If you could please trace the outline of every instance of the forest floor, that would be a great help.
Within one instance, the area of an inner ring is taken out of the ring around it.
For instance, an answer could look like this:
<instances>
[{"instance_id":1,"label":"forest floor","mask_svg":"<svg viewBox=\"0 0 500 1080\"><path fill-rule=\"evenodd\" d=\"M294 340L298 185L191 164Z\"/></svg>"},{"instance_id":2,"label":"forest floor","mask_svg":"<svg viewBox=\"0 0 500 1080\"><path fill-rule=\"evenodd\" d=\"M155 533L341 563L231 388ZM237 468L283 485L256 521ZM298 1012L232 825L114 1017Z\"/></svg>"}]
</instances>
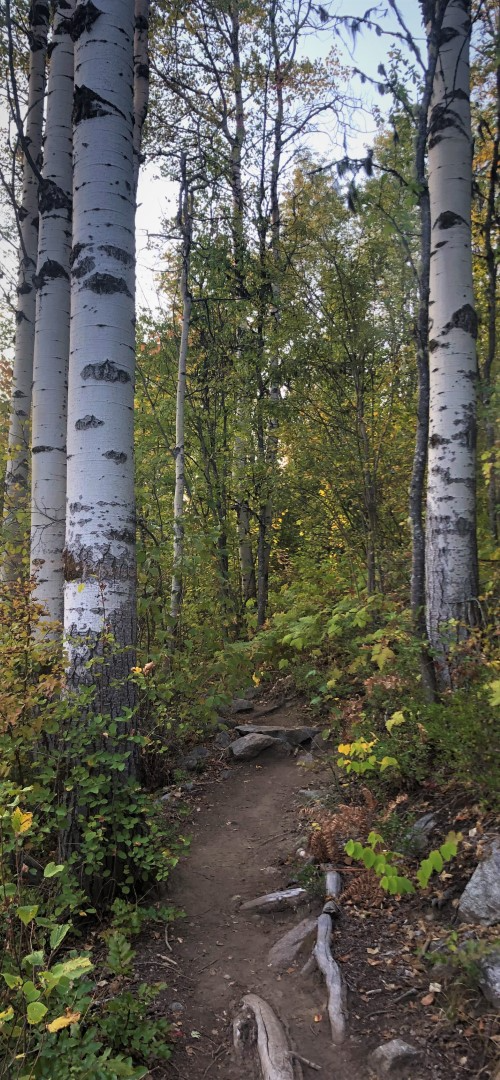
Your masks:
<instances>
[{"instance_id":1,"label":"forest floor","mask_svg":"<svg viewBox=\"0 0 500 1080\"><path fill-rule=\"evenodd\" d=\"M317 1075L333 1080L369 1080L369 1053L381 1044L398 1036L420 1050L420 1057L404 1075L416 1080L487 1080L497 1075L491 1061L500 1038L494 1015L477 990L461 983L455 1001L449 994L442 1006L438 982L417 954L449 931L454 909L446 915L421 900L385 898L375 907L352 901L335 921L331 950L341 965L348 987L348 1035L342 1047L332 1046L324 985L319 974L299 974L312 949L309 942L303 955L281 975L268 966L268 950L285 932L309 914L319 915L325 898L319 893L295 912L254 915L241 909L242 902L302 880L298 850L310 828L301 788L331 788L332 773L321 759L312 764L307 750L279 758L266 751L252 761L229 764L227 751L212 749L210 763L187 797L189 818L182 827L191 838L190 850L171 874L167 901L184 910L186 917L176 922L166 943L162 933L143 934L136 954L136 981L167 983L154 1009L173 1023L173 1055L169 1062L151 1070L153 1080L256 1080L261 1075L257 1061L238 1061L233 1051L232 1024L244 994L253 992L267 1000L283 1023L294 1051L320 1067L320 1073L301 1065L304 1080ZM300 726L312 723L306 708L298 701L268 715L268 725ZM247 720L256 722L259 706Z\"/></svg>"}]
</instances>

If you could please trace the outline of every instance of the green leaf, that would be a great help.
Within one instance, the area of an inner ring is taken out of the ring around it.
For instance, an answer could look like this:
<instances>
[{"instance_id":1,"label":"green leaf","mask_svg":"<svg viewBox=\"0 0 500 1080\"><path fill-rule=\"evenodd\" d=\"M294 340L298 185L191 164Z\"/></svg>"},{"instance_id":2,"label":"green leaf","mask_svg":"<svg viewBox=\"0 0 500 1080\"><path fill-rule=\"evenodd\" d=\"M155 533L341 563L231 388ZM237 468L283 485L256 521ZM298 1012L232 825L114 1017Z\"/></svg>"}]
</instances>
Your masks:
<instances>
[{"instance_id":1,"label":"green leaf","mask_svg":"<svg viewBox=\"0 0 500 1080\"><path fill-rule=\"evenodd\" d=\"M370 868L373 867L377 857L375 853L372 848L365 848L363 854L363 862L366 868Z\"/></svg>"},{"instance_id":2,"label":"green leaf","mask_svg":"<svg viewBox=\"0 0 500 1080\"><path fill-rule=\"evenodd\" d=\"M6 983L9 988L13 989L17 988L22 985L22 977L3 972L2 976Z\"/></svg>"},{"instance_id":3,"label":"green leaf","mask_svg":"<svg viewBox=\"0 0 500 1080\"><path fill-rule=\"evenodd\" d=\"M442 871L444 863L443 862L443 858L441 854L438 850L433 850L429 856L429 860L431 863L434 871L438 873Z\"/></svg>"},{"instance_id":4,"label":"green leaf","mask_svg":"<svg viewBox=\"0 0 500 1080\"><path fill-rule=\"evenodd\" d=\"M71 958L65 962L55 965L52 969L52 974L58 978L66 976L71 979L79 978L79 977L93 968L92 962L86 957L79 956Z\"/></svg>"},{"instance_id":5,"label":"green leaf","mask_svg":"<svg viewBox=\"0 0 500 1080\"><path fill-rule=\"evenodd\" d=\"M354 848L354 840L350 840L345 844L344 849L347 855L351 857L353 856Z\"/></svg>"},{"instance_id":6,"label":"green leaf","mask_svg":"<svg viewBox=\"0 0 500 1080\"><path fill-rule=\"evenodd\" d=\"M381 771L385 771L386 768L390 767L394 767L399 768L398 760L393 757L388 756L384 756L379 763Z\"/></svg>"},{"instance_id":7,"label":"green leaf","mask_svg":"<svg viewBox=\"0 0 500 1080\"><path fill-rule=\"evenodd\" d=\"M31 953L26 955L23 959L23 964L26 966L42 966L45 958L42 950L36 950Z\"/></svg>"},{"instance_id":8,"label":"green leaf","mask_svg":"<svg viewBox=\"0 0 500 1080\"><path fill-rule=\"evenodd\" d=\"M22 989L25 997L28 1002L33 1002L38 1000L41 996L41 991L36 988L34 984L31 980L27 980L23 985Z\"/></svg>"},{"instance_id":9,"label":"green leaf","mask_svg":"<svg viewBox=\"0 0 500 1080\"><path fill-rule=\"evenodd\" d=\"M40 1023L48 1012L48 1008L39 1001L28 1003L27 1010L27 1019L29 1024L32 1025Z\"/></svg>"},{"instance_id":10,"label":"green leaf","mask_svg":"<svg viewBox=\"0 0 500 1080\"><path fill-rule=\"evenodd\" d=\"M22 906L17 908L16 913L26 927L35 918L39 909L39 905L34 905L32 906Z\"/></svg>"},{"instance_id":11,"label":"green leaf","mask_svg":"<svg viewBox=\"0 0 500 1080\"><path fill-rule=\"evenodd\" d=\"M56 864L53 862L49 862L44 869L44 878L49 878L53 877L58 874L62 873L64 870L64 864Z\"/></svg>"},{"instance_id":12,"label":"green leaf","mask_svg":"<svg viewBox=\"0 0 500 1080\"><path fill-rule=\"evenodd\" d=\"M52 951L58 948L71 928L71 924L63 924L55 927L50 935L50 947Z\"/></svg>"}]
</instances>

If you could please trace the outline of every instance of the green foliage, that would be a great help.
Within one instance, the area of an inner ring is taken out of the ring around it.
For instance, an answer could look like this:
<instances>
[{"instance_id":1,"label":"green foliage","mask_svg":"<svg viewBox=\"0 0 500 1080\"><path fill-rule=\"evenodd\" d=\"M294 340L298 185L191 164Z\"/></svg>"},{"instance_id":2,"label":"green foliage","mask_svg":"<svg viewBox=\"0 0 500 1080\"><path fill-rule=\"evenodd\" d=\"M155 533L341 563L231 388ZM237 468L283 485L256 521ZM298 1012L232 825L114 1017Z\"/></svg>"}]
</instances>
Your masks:
<instances>
[{"instance_id":1,"label":"green foliage","mask_svg":"<svg viewBox=\"0 0 500 1080\"><path fill-rule=\"evenodd\" d=\"M415 892L415 886L409 877L399 872L404 858L399 852L385 850L383 838L378 832L371 832L368 837L366 846L352 840L348 841L344 847L346 854L356 861L362 862L367 869L372 869L379 879L380 887L391 895L402 895ZM433 850L420 864L415 874L415 881L422 890L426 888L433 873L441 873L445 863L456 856L459 842L462 838L460 833L450 832L439 849Z\"/></svg>"}]
</instances>

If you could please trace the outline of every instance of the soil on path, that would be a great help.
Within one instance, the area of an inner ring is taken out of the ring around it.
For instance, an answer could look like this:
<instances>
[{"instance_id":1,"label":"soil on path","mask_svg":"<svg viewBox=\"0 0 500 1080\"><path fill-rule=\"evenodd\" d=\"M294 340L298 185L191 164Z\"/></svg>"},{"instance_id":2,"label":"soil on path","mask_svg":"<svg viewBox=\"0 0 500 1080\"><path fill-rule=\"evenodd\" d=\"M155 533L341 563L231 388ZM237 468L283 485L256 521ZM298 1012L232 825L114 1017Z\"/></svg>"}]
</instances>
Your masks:
<instances>
[{"instance_id":1,"label":"soil on path","mask_svg":"<svg viewBox=\"0 0 500 1080\"><path fill-rule=\"evenodd\" d=\"M348 964L343 968L348 980L350 1017L348 1038L340 1049L331 1044L324 986L319 975L301 976L300 969L310 954L310 944L296 963L281 975L267 965L270 946L308 914L319 915L323 901L320 895L294 912L254 915L240 909L242 902L296 882L301 825L299 789L328 783L328 772L320 763L312 767L304 751L286 756L265 752L251 762L229 764L221 759L221 771L202 777L194 793L190 853L182 859L170 878L168 901L183 909L187 917L176 923L167 949L161 937L147 941L137 957L137 978L168 983L158 1002L160 1012L176 1025L172 1061L151 1071L154 1080L261 1080L257 1060L235 1058L232 1043L232 1022L246 993L257 993L272 1006L287 1030L291 1048L318 1065L325 1080L366 1080L371 1075L366 1062L371 1049L398 1034L422 1048L422 1059L412 1068L412 1080L441 1080L450 1075L450 1064L435 1045L426 1049L422 1036L415 1041L411 1010L396 1032L382 1015L370 1022L371 1011L386 1013L384 998L369 996L383 993L381 975L365 964L367 953L377 952L379 943L395 956L399 949L390 918L379 913L371 926L344 913L333 937L333 953L341 962L357 943L362 956L360 977L353 980ZM299 726L308 722L307 714L299 709L276 711L267 718L269 725ZM403 985L403 1000L412 995L412 972L407 970L402 982L386 983L395 998ZM454 1078L470 1076L472 1069L461 1070L455 1060ZM304 1079L318 1075L306 1065L301 1066Z\"/></svg>"}]
</instances>

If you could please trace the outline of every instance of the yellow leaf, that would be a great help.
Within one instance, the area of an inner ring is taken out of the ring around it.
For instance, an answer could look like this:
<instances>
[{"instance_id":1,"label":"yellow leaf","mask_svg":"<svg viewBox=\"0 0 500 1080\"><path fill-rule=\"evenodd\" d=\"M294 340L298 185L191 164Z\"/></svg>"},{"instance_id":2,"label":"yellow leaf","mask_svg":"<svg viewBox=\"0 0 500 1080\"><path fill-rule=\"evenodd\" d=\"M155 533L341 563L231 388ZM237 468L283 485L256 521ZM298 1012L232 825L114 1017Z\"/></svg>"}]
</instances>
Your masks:
<instances>
[{"instance_id":1,"label":"yellow leaf","mask_svg":"<svg viewBox=\"0 0 500 1080\"><path fill-rule=\"evenodd\" d=\"M351 750L351 744L342 744L338 745L337 749L340 754L349 754Z\"/></svg>"},{"instance_id":2,"label":"yellow leaf","mask_svg":"<svg viewBox=\"0 0 500 1080\"><path fill-rule=\"evenodd\" d=\"M29 812L24 813L18 806L11 815L11 824L13 831L17 836L26 832L30 829L32 822L33 814Z\"/></svg>"},{"instance_id":3,"label":"yellow leaf","mask_svg":"<svg viewBox=\"0 0 500 1080\"><path fill-rule=\"evenodd\" d=\"M76 1022L80 1019L81 1013L77 1011L73 1011L68 1009L65 1014L58 1017L48 1024L46 1026L48 1032L54 1033L67 1027L71 1024Z\"/></svg>"}]
</instances>

